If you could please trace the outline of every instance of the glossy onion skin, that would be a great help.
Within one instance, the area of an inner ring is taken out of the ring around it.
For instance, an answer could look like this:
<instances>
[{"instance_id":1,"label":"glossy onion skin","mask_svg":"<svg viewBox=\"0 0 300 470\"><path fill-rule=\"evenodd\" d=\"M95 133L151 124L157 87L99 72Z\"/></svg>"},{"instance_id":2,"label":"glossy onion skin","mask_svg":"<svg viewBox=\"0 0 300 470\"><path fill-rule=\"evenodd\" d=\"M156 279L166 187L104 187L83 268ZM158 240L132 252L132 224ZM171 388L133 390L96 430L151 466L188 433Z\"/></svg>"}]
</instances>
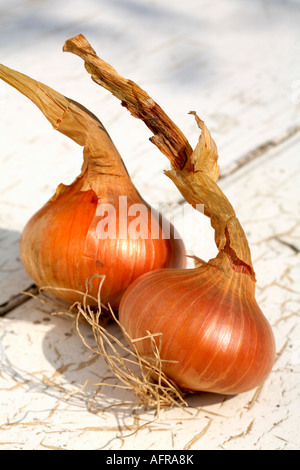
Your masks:
<instances>
[{"instance_id":1,"label":"glossy onion skin","mask_svg":"<svg viewBox=\"0 0 300 470\"><path fill-rule=\"evenodd\" d=\"M83 297L80 293L86 293L86 281L91 279L95 275L105 275L105 280L101 289L101 302L107 305L108 301L113 309L117 309L122 295L126 288L139 276L153 269L168 267L185 267L185 254L183 242L180 238L161 239L99 239L95 232L97 217L95 218L98 202L98 196L91 190L82 191L82 177L66 190L45 204L28 222L23 231L20 244L21 261L27 273L39 287L49 286L62 289L48 290L58 298L70 304L78 301L82 302ZM112 189L107 188L103 189L103 197L99 199L102 203L114 204L118 220L118 196L123 192L127 194L128 206L133 203L142 203L146 205L150 215L150 208L140 197L135 189L119 188L115 184L111 184ZM88 293L97 298L101 278L95 277Z\"/></svg>"},{"instance_id":2,"label":"glossy onion skin","mask_svg":"<svg viewBox=\"0 0 300 470\"><path fill-rule=\"evenodd\" d=\"M162 362L162 371L182 389L196 391L205 391L231 395L247 391L261 384L267 377L274 363L275 351L274 337L270 326L257 304L252 293L247 294L247 288L239 278L246 275L234 273L232 279L226 279L219 269L206 266L193 270L159 270L143 275L128 288L121 301L119 312L119 320L131 339L142 338L149 332L162 334L161 358L165 361L176 361L178 363ZM148 358L152 356L151 340L146 339L134 343L142 357Z\"/></svg>"}]
</instances>

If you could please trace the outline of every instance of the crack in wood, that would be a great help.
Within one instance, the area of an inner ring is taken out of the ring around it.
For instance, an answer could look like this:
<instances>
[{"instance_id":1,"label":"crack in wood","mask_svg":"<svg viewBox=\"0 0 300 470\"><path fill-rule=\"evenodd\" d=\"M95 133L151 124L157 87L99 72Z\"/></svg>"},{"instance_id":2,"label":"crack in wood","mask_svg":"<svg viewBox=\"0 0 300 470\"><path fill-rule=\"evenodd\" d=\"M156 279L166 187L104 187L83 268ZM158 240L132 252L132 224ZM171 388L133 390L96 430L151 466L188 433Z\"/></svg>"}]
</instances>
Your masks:
<instances>
[{"instance_id":1,"label":"crack in wood","mask_svg":"<svg viewBox=\"0 0 300 470\"><path fill-rule=\"evenodd\" d=\"M6 315L8 313L14 309L21 305L33 297L25 294L31 294L36 295L39 291L38 287L34 284L32 284L27 288L23 291L24 293L21 292L13 296L7 301L1 304L0 305L0 316Z\"/></svg>"},{"instance_id":2,"label":"crack in wood","mask_svg":"<svg viewBox=\"0 0 300 470\"><path fill-rule=\"evenodd\" d=\"M242 157L226 168L222 171L220 173L219 179L223 179L228 176L234 173L239 169L262 155L272 148L276 147L285 142L289 139L295 135L300 132L300 124L291 127L286 130L279 136L273 139L271 139L265 142L253 149L248 152Z\"/></svg>"},{"instance_id":3,"label":"crack in wood","mask_svg":"<svg viewBox=\"0 0 300 470\"><path fill-rule=\"evenodd\" d=\"M295 254L299 254L300 253L300 249L298 247L291 243L283 240L282 239L277 237L273 237L273 239L282 244L290 248Z\"/></svg>"}]
</instances>

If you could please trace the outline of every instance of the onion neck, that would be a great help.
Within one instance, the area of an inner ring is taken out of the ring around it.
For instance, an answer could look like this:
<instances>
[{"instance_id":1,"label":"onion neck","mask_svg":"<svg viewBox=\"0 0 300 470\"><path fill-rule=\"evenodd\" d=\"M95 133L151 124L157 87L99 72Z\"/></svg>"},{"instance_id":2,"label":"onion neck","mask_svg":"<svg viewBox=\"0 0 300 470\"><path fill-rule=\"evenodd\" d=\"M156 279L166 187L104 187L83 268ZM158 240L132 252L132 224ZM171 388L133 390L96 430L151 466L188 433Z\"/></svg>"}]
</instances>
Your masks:
<instances>
[{"instance_id":1,"label":"onion neck","mask_svg":"<svg viewBox=\"0 0 300 470\"><path fill-rule=\"evenodd\" d=\"M33 102L41 111L54 128L56 130L70 138L83 147L84 160L81 171L81 176L85 174L84 182L82 190L86 190L93 189L97 195L103 193L103 186L110 186L114 187L119 185L127 191L134 191L133 185L119 153L102 123L98 118L80 104L66 97L49 87L21 73L0 64L0 78L23 94ZM60 184L57 192L62 192L68 187Z\"/></svg>"},{"instance_id":2,"label":"onion neck","mask_svg":"<svg viewBox=\"0 0 300 470\"><path fill-rule=\"evenodd\" d=\"M136 188L132 182L130 177L120 155L113 145L110 152L102 152L102 154L92 153L88 147L84 147L84 161L81 170L81 174L85 173L86 175L81 190L83 191L91 189L98 195L102 195L105 190L111 190L115 192L119 192L123 195L127 195L132 193L137 194Z\"/></svg>"},{"instance_id":3,"label":"onion neck","mask_svg":"<svg viewBox=\"0 0 300 470\"><path fill-rule=\"evenodd\" d=\"M203 267L206 277L212 276L211 277L213 283L218 283L221 287L221 288L235 293L238 297L242 297L242 296L255 299L255 288L256 284L255 280L248 270L241 270L234 265L230 257L224 252L219 252L216 257L208 261L208 263ZM197 269L197 273L202 277L204 272L200 273L201 267Z\"/></svg>"},{"instance_id":4,"label":"onion neck","mask_svg":"<svg viewBox=\"0 0 300 470\"><path fill-rule=\"evenodd\" d=\"M215 181L204 171L177 170L173 169L165 173L175 184L187 202L197 209L199 205L204 208L204 214L210 218L211 224L215 231L215 242L218 249L218 256L208 263L220 269L229 277L235 274L242 274L239 278L248 278L255 284L255 275L252 264L251 255L247 239L244 231L238 219L232 206Z\"/></svg>"}]
</instances>

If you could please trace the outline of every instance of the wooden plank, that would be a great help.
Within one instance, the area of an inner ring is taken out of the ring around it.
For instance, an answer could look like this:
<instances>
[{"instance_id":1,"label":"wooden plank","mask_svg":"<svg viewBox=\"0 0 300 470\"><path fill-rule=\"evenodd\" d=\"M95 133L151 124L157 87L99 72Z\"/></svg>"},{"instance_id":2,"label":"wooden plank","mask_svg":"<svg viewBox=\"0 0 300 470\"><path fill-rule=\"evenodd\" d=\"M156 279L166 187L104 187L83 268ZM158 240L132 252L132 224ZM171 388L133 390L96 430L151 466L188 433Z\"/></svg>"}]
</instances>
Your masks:
<instances>
[{"instance_id":1,"label":"wooden plank","mask_svg":"<svg viewBox=\"0 0 300 470\"><path fill-rule=\"evenodd\" d=\"M88 378L96 382L111 375L101 360L92 359L69 321L49 315L50 308L32 299L18 307L20 291L31 285L19 261L18 245L21 231L29 218L53 193L60 182L67 184L79 173L82 159L81 149L63 136L53 131L38 110L17 92L0 82L0 127L1 131L0 170L0 303L4 310L13 307L7 315L0 318L1 359L0 398L1 446L8 449L110 449L148 448L153 449L297 449L299 445L299 398L295 378L299 371L299 350L300 340L298 328L299 302L299 151L300 99L299 32L300 10L298 1L248 2L194 0L78 2L71 9L69 2L23 0L12 3L2 0L0 15L0 44L1 62L46 83L86 106L103 121L125 161L135 184L149 204L167 204L163 209L177 225L184 238L189 253L207 259L215 255L213 232L207 218L188 210L174 186L163 174L168 162L148 140L150 134L141 122L134 120L113 97L93 83L77 57L61 52L65 39L82 32L101 56L123 75L136 81L160 104L195 145L198 137L198 129L189 111L194 110L204 119L218 145L222 177L219 183L233 204L248 236L257 277L257 299L275 331L278 355L274 370L262 388L230 399L203 393L189 398L189 414L178 408L162 412L159 420L147 425L155 416L136 405L101 409L135 399L131 393L104 387L94 400L95 386L89 386L76 395L67 398L66 393L77 391Z\"/></svg>"}]
</instances>

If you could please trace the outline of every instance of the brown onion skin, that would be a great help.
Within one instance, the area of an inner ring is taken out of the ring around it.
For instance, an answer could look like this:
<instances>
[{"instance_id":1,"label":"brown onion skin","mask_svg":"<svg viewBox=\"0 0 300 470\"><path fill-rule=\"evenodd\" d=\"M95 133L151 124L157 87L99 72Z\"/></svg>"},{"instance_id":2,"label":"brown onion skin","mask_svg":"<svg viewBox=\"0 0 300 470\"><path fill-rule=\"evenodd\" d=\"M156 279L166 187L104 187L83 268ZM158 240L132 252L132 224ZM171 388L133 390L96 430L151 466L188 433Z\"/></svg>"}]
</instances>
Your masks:
<instances>
[{"instance_id":1,"label":"brown onion skin","mask_svg":"<svg viewBox=\"0 0 300 470\"><path fill-rule=\"evenodd\" d=\"M82 190L85 174L74 182L67 190L45 204L29 221L23 231L20 244L21 261L27 273L39 287L50 286L56 290L48 290L58 298L70 304L83 301L83 295L86 291L87 281L95 275L106 275L101 290L101 302L105 304L109 303L113 309L117 309L123 292L137 277L151 270L172 267L185 267L185 252L182 240L171 235L170 239L128 239L122 240L115 239L98 240L93 222L98 202L98 198L93 190ZM148 209L150 217L150 207L145 203L128 178L112 178L110 184L103 184L101 202L115 205L118 220L118 197L123 194L127 196L128 207L134 203L143 203ZM97 298L101 278L95 277L88 293ZM88 298L86 303L97 305ZM157 221L161 235L161 222Z\"/></svg>"},{"instance_id":2,"label":"brown onion skin","mask_svg":"<svg viewBox=\"0 0 300 470\"><path fill-rule=\"evenodd\" d=\"M196 269L178 270L174 269L159 270L143 275L128 288L120 302L119 317L120 323L131 339L143 338L148 333L162 333L161 358L165 361L177 361L177 363L162 362L162 371L183 390L212 392L229 395L236 394L250 390L259 385L266 379L273 365L275 356L275 345L273 333L269 324L255 301L252 283L246 274L234 273L231 278L224 276L224 272L213 266L206 265ZM149 359L152 355L151 340L145 339L134 343L140 355Z\"/></svg>"}]
</instances>

